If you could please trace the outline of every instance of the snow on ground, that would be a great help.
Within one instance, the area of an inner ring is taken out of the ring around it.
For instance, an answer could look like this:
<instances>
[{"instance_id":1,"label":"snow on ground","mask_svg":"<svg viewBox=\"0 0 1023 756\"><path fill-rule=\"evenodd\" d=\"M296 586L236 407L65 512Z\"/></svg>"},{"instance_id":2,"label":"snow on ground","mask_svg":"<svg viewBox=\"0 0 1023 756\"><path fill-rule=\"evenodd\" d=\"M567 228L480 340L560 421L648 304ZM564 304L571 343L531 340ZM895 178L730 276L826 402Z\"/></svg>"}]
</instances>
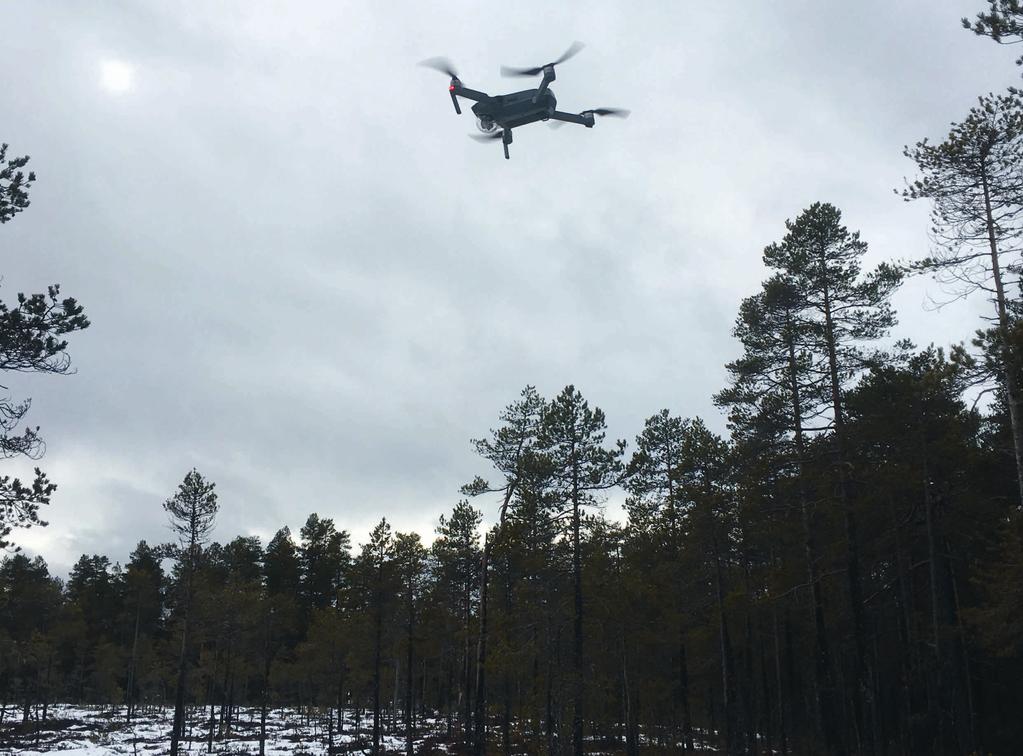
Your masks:
<instances>
[{"instance_id":1,"label":"snow on ground","mask_svg":"<svg viewBox=\"0 0 1023 756\"><path fill-rule=\"evenodd\" d=\"M63 756L105 756L109 755L154 756L168 753L173 708L159 708L143 712L128 726L125 721L123 708L51 705L45 723L32 721L33 731L19 736L20 727L6 726L0 733L0 754L18 754L22 756L57 753ZM328 749L327 716L308 716L296 708L268 710L265 756L324 756ZM212 753L239 756L259 753L259 708L240 708L229 738L214 739ZM344 733L334 733L335 753L362 754L371 752L372 718L363 716L355 729L355 713L348 709L344 714ZM209 728L208 708L204 713L197 709L191 713L183 747L185 753L197 755L207 752ZM447 753L445 746L430 738L430 750L426 751L427 738L442 727L437 719L426 719L415 743L415 752ZM385 753L404 753L404 736L383 735L382 746ZM21 713L8 711L8 721Z\"/></svg>"},{"instance_id":2,"label":"snow on ground","mask_svg":"<svg viewBox=\"0 0 1023 756\"><path fill-rule=\"evenodd\" d=\"M56 704L49 707L45 722L40 721L40 709L34 710L28 729L21 726L21 711L8 706L0 729L0 755L39 756L46 754L65 756L162 756L168 753L173 708L157 707L142 710L129 726L125 721L123 707L96 707ZM267 711L266 756L328 756L328 733L326 711L308 712L294 708L281 708ZM238 711L229 736L214 740L211 753L226 756L256 756L259 752L259 708L243 706ZM334 754L367 754L371 752L372 718L364 713L357 724L354 710L344 710L342 734L334 721ZM414 742L414 752L423 756L441 756L458 752L439 737L445 730L445 722L436 718L426 718L416 725L420 731ZM191 710L181 752L194 756L208 753L209 708ZM621 743L588 737L588 756L609 756L622 753ZM640 744L656 753L665 753L664 733L640 732ZM384 754L405 754L404 735L384 734L381 745ZM715 748L696 732L697 753L714 753ZM513 748L513 753L526 754L527 750L521 744ZM381 726L387 731L390 718L385 715ZM399 721L390 731L402 733Z\"/></svg>"}]
</instances>

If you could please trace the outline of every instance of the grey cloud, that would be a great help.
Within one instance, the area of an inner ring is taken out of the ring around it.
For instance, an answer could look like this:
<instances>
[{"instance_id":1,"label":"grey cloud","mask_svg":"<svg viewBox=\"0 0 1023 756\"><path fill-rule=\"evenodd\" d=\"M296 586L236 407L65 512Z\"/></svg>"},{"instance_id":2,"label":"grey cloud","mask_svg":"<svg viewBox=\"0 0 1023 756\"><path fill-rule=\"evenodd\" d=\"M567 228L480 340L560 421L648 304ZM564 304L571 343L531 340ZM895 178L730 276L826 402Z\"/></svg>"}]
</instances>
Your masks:
<instances>
[{"instance_id":1,"label":"grey cloud","mask_svg":"<svg viewBox=\"0 0 1023 756\"><path fill-rule=\"evenodd\" d=\"M571 381L608 414L612 436L631 438L661 406L725 427L711 400L736 349L729 333L738 303L764 276L759 253L808 202L834 201L872 245L872 259L918 256L926 250L926 208L902 205L890 192L910 170L901 145L942 131L980 92L1017 82L1011 55L960 30L956 19L974 12L976 1L891 3L874 0L856 5L752 3L740 12L709 3L519 3L512 10L465 2L435 5L261 3L82 5L61 9L25 3L7 9L10 54L0 106L0 136L16 154L30 153L39 178L30 210L0 231L5 297L57 281L85 304L95 326L71 340L78 375L63 380L16 375L11 391L35 397L32 415L50 442L45 466L61 484L47 530L32 534L28 546L66 566L82 551L105 551L123 561L135 537L158 538L163 528L162 503L193 464L218 481L223 507L217 537L297 526L315 509L361 536L384 513L399 528L429 530L463 482L484 469L468 447L527 382L552 395ZM600 122L595 130L530 128L516 134L512 161L465 138L475 125L452 114L443 78L414 64L433 54L452 56L467 84L494 91L515 85L497 76L499 64L526 65L549 59L578 37L590 46L560 70L554 87L563 108L632 107L631 120ZM982 302L925 314L926 282L914 282L899 294L900 335L942 343L969 337ZM98 87L98 66L105 58L123 59L136 69L136 88L115 98Z\"/></svg>"}]
</instances>

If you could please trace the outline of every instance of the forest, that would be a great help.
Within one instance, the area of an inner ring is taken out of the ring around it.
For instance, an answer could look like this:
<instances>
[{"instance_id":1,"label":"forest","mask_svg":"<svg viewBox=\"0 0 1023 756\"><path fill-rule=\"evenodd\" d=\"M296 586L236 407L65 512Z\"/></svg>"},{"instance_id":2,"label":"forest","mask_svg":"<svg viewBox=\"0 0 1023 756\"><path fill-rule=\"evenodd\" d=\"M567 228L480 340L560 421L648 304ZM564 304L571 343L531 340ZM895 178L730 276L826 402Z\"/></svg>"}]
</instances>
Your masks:
<instances>
[{"instance_id":1,"label":"forest","mask_svg":"<svg viewBox=\"0 0 1023 756\"><path fill-rule=\"evenodd\" d=\"M911 177L896 193L930 208L932 248L927 256L866 266L867 244L833 204L818 201L778 226L777 238L763 249L764 282L738 306L733 333L739 348L713 401L727 418L728 435L716 434L705 419L654 407L636 439L609 439L605 413L573 384L550 397L527 385L494 412L493 428L468 430L478 461L433 533L400 532L383 516L363 544L331 517L310 512L296 533L283 525L267 543L248 535L218 542L211 536L222 506L214 480L192 468L163 503L170 529L166 543L139 541L124 564L103 554L83 554L65 579L19 549L18 532L73 512L48 506L57 486L37 467L33 479L0 478L0 748L43 752L88 711L104 733L156 721L143 752L293 753L626 754L1005 754L1019 752L1023 690L1023 381L1023 92L986 95L935 141L924 139L904 150ZM0 371L69 374L69 338L90 326L84 306L55 286L0 306ZM951 296L984 300L989 311L970 344L922 345L895 339L892 294L908 276L927 276ZM45 447L38 428L21 426L31 402L5 397L0 402L0 458L39 460ZM35 175L5 144L0 152L0 224L27 210ZM1000 43L1023 40L1023 9L1017 0L990 0L990 9L963 25ZM299 731L286 747L268 734L284 717ZM607 516L604 504L617 491L625 501L625 519Z\"/></svg>"}]
</instances>

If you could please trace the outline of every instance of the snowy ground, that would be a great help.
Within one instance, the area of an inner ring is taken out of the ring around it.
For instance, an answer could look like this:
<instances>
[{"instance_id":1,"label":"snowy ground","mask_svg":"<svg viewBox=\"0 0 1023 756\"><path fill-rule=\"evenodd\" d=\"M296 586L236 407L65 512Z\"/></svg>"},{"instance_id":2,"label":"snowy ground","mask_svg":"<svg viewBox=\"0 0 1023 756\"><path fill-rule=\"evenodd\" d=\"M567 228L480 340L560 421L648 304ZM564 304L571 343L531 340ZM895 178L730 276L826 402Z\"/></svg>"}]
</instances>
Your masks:
<instances>
[{"instance_id":1,"label":"snowy ground","mask_svg":"<svg viewBox=\"0 0 1023 756\"><path fill-rule=\"evenodd\" d=\"M0 734L0 754L17 754L24 756L59 753L65 756L93 756L119 754L135 756L155 756L167 753L173 709L158 709L140 714L130 727L125 724L123 708L54 705L49 708L46 722L29 734L18 734L21 728L5 726ZM327 716L308 718L296 709L268 710L266 756L320 756L328 753ZM212 753L239 756L259 753L259 709L242 708L229 738L214 739ZM366 754L370 752L372 720L363 717L356 730L354 712L346 711L343 734L334 733L334 754ZM198 755L207 752L208 720L202 722L199 710L194 710L184 747L186 753ZM415 744L415 752L425 754L445 754L450 752L432 734L443 726L435 720L426 720L421 734ZM404 753L404 737L385 735L381 742L385 753Z\"/></svg>"},{"instance_id":2,"label":"snowy ground","mask_svg":"<svg viewBox=\"0 0 1023 756\"><path fill-rule=\"evenodd\" d=\"M42 754L60 754L64 756L161 756L168 753L173 708L148 709L140 713L129 726L125 723L123 707L87 707L56 704L49 707L46 722L40 722L38 709L26 730L20 723L20 711L9 706L0 734L0 755L38 756ZM327 756L343 754L367 754L371 753L372 719L363 715L356 728L355 711L344 711L343 733L339 734L334 721L334 748L328 755L328 734L326 712L314 714L292 708L268 710L265 756ZM233 756L256 756L259 752L259 709L241 708L228 736L213 740L212 751L208 751L209 710L192 709L182 747L184 753L194 756L209 753ZM448 756L461 752L441 739L446 723L435 718L427 718L421 723L413 751L419 756ZM587 756L612 756L622 753L621 743L599 741L594 738L587 742ZM653 754L679 753L682 748L655 744L657 739L641 733L642 752ZM404 736L383 734L382 749L384 754L405 754ZM697 737L697 753L710 754L717 750ZM512 754L530 753L525 747L513 745ZM393 732L402 732L400 722Z\"/></svg>"}]
</instances>

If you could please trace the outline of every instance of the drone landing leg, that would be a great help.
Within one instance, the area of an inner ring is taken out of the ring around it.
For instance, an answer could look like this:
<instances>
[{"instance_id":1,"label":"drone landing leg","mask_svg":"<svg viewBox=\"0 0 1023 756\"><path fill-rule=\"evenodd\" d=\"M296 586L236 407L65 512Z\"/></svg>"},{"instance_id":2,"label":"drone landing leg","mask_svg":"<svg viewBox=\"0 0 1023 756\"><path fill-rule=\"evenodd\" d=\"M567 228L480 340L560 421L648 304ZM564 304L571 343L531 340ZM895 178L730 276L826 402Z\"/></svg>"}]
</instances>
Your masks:
<instances>
[{"instance_id":1,"label":"drone landing leg","mask_svg":"<svg viewBox=\"0 0 1023 756\"><path fill-rule=\"evenodd\" d=\"M509 149L509 145L512 141L512 134L511 129L505 129L503 132L503 136L502 138L504 153L506 159L510 159Z\"/></svg>"}]
</instances>

